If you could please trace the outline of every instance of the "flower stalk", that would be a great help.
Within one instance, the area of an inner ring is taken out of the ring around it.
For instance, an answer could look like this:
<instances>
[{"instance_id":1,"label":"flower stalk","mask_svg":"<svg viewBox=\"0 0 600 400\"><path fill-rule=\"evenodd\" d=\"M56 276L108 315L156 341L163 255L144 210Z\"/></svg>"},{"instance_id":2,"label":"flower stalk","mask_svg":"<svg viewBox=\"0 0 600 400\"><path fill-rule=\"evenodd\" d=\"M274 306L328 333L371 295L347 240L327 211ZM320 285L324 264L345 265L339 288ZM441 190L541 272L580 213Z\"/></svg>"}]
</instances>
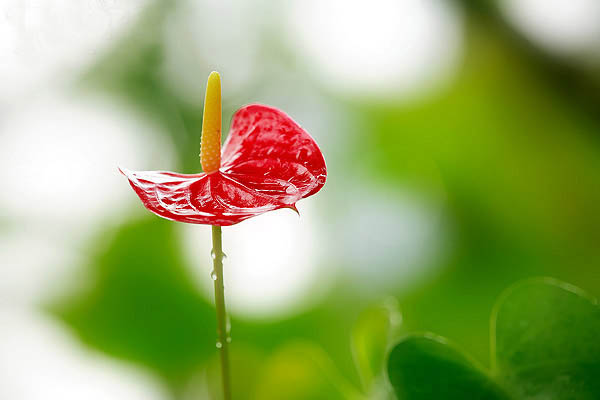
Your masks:
<instances>
[{"instance_id":1,"label":"flower stalk","mask_svg":"<svg viewBox=\"0 0 600 400\"><path fill-rule=\"evenodd\" d=\"M231 389L229 359L229 346L230 340L229 331L227 325L227 316L224 295L223 262L224 254L222 250L222 231L220 226L212 226L212 241L213 247L212 251L213 265L213 271L211 275L213 279L214 283L217 324L217 346L220 356L222 380L223 396L224 400L231 400Z\"/></svg>"}]
</instances>

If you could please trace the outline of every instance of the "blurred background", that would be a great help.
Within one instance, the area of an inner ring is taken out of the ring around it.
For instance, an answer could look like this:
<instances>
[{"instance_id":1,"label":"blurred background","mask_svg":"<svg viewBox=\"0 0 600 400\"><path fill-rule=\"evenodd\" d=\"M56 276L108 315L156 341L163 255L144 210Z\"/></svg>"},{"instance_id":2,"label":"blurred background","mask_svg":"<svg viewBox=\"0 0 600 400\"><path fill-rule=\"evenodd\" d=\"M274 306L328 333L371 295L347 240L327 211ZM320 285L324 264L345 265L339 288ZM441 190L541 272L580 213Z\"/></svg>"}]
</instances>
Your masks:
<instances>
[{"instance_id":1,"label":"blurred background","mask_svg":"<svg viewBox=\"0 0 600 400\"><path fill-rule=\"evenodd\" d=\"M600 296L600 3L596 0L292 0L288 1L200 0L1 0L0 9L0 399L69 399L156 400L216 398L219 384L210 270L210 228L164 221L146 211L116 167L197 173L204 88L209 71L218 70L223 80L224 133L235 109L254 101L282 108L312 134L323 150L328 167L328 182L320 193L298 204L301 217L283 209L224 229L226 295L232 321L235 399L345 399L362 390L349 345L358 316L381 304L391 309L401 332L432 331L452 339L486 366L489 361L489 314L504 287L523 277L552 275Z\"/></svg>"}]
</instances>

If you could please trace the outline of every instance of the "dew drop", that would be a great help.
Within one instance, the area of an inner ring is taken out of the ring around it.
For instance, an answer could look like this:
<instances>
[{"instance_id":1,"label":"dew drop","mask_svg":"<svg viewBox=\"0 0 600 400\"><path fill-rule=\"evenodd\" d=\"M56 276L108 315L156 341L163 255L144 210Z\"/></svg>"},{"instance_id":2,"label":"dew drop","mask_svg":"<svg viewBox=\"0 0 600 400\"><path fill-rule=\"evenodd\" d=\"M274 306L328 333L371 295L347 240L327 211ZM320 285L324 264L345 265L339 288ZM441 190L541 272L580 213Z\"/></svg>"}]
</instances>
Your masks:
<instances>
[{"instance_id":1,"label":"dew drop","mask_svg":"<svg viewBox=\"0 0 600 400\"><path fill-rule=\"evenodd\" d=\"M292 194L297 192L297 189L292 185L288 185L290 186L287 186L285 191L286 191L287 194Z\"/></svg>"},{"instance_id":2,"label":"dew drop","mask_svg":"<svg viewBox=\"0 0 600 400\"><path fill-rule=\"evenodd\" d=\"M231 343L232 341L231 335L230 337L229 335L226 339L227 344L228 343Z\"/></svg>"},{"instance_id":3,"label":"dew drop","mask_svg":"<svg viewBox=\"0 0 600 400\"><path fill-rule=\"evenodd\" d=\"M226 320L226 333L228 337L230 336L231 332L231 321L229 316L227 313Z\"/></svg>"},{"instance_id":4,"label":"dew drop","mask_svg":"<svg viewBox=\"0 0 600 400\"><path fill-rule=\"evenodd\" d=\"M211 279L214 281L215 281L219 278L218 277L215 271L213 269L210 274Z\"/></svg>"},{"instance_id":5,"label":"dew drop","mask_svg":"<svg viewBox=\"0 0 600 400\"><path fill-rule=\"evenodd\" d=\"M219 341L216 342L216 347L217 349L221 349L223 346L223 344Z\"/></svg>"},{"instance_id":6,"label":"dew drop","mask_svg":"<svg viewBox=\"0 0 600 400\"><path fill-rule=\"evenodd\" d=\"M217 254L215 250L213 249L211 249L211 257L214 261L217 257ZM222 259L226 259L227 257L227 255L223 252L221 252L222 256Z\"/></svg>"}]
</instances>

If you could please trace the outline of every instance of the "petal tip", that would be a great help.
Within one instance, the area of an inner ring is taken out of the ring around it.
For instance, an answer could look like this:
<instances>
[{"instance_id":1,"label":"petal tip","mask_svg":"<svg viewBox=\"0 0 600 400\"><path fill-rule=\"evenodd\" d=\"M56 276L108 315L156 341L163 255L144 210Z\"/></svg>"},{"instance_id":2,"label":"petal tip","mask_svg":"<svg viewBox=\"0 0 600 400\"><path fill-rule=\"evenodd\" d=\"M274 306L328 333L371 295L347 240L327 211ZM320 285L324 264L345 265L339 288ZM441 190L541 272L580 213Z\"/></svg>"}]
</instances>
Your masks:
<instances>
[{"instance_id":1,"label":"petal tip","mask_svg":"<svg viewBox=\"0 0 600 400\"><path fill-rule=\"evenodd\" d=\"M117 167L118 171L124 176L129 179L131 178L131 177L134 173L134 171L132 171L126 168L122 167Z\"/></svg>"},{"instance_id":2,"label":"petal tip","mask_svg":"<svg viewBox=\"0 0 600 400\"><path fill-rule=\"evenodd\" d=\"M292 204L292 205L284 207L285 208L293 210L299 217L300 215L300 213L295 204Z\"/></svg>"}]
</instances>

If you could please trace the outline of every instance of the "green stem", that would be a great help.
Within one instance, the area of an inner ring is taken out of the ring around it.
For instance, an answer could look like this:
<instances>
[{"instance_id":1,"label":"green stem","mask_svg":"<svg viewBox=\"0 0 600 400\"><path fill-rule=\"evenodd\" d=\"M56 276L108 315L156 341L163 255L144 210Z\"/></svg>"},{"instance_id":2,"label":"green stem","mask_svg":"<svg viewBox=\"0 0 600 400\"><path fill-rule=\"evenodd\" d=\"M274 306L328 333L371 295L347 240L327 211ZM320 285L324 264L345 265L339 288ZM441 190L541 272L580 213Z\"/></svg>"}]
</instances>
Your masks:
<instances>
[{"instance_id":1,"label":"green stem","mask_svg":"<svg viewBox=\"0 0 600 400\"><path fill-rule=\"evenodd\" d=\"M224 400L231 400L230 368L229 367L229 334L227 324L227 318L224 295L223 263L222 238L221 226L212 226L212 238L213 248L212 252L213 264L213 270L212 275L214 282L215 300L217 323L217 348L219 349L221 364L223 395Z\"/></svg>"}]
</instances>

